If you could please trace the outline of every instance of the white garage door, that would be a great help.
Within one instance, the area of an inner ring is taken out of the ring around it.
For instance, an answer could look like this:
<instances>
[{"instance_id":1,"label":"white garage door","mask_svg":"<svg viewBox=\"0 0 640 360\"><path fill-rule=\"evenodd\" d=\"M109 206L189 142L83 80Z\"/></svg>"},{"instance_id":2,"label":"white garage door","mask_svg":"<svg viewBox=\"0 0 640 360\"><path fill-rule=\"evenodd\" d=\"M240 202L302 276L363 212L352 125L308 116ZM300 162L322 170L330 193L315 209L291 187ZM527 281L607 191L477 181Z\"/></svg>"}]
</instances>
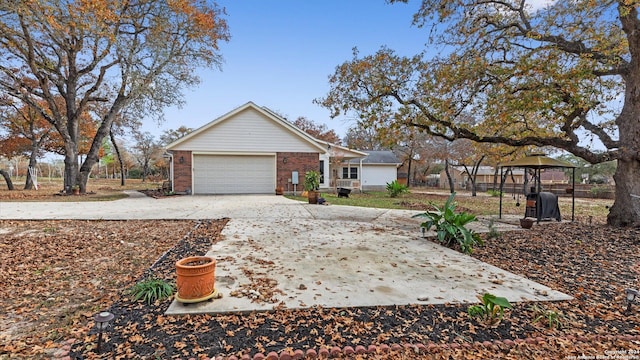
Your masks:
<instances>
[{"instance_id":1,"label":"white garage door","mask_svg":"<svg viewBox=\"0 0 640 360\"><path fill-rule=\"evenodd\" d=\"M275 188L275 156L235 155L194 155L193 167L194 171L194 194L260 194L273 193Z\"/></svg>"}]
</instances>

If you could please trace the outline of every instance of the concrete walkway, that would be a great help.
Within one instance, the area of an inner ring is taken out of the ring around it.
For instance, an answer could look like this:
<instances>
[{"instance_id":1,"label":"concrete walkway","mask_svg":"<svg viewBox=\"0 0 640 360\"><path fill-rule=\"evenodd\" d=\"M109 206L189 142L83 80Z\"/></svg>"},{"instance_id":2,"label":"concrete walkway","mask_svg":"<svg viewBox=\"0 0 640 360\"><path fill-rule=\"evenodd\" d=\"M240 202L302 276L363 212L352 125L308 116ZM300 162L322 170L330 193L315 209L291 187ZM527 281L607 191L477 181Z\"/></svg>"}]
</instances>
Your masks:
<instances>
[{"instance_id":1,"label":"concrete walkway","mask_svg":"<svg viewBox=\"0 0 640 360\"><path fill-rule=\"evenodd\" d=\"M224 240L214 245L208 255L216 258L216 288L224 297L213 301L185 306L174 301L166 312L170 314L266 310L278 307L296 308L312 306L339 307L468 302L477 302L476 295L488 292L516 301L545 301L568 300L569 296L438 245L422 237L419 228L420 220L410 218L419 211L381 209L328 205L311 205L273 195L215 196L187 196L153 199L136 192L129 192L130 198L108 202L0 202L0 219L213 219L227 217L231 219L223 231ZM495 223L499 231L519 229L514 225ZM487 223L477 222L472 227L477 231L488 231Z\"/></svg>"}]
</instances>

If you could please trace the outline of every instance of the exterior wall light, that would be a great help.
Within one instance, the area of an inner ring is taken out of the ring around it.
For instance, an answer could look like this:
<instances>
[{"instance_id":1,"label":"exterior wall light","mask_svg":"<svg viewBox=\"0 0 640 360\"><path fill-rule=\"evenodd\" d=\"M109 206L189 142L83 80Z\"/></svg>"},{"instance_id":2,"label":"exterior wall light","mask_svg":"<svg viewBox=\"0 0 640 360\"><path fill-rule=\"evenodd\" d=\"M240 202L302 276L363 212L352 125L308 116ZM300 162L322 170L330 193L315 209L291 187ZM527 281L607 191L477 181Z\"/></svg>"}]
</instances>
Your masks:
<instances>
[{"instance_id":1,"label":"exterior wall light","mask_svg":"<svg viewBox=\"0 0 640 360\"><path fill-rule=\"evenodd\" d=\"M179 158L179 163L181 164L185 162L183 161L185 161L183 156L182 156Z\"/></svg>"},{"instance_id":2,"label":"exterior wall light","mask_svg":"<svg viewBox=\"0 0 640 360\"><path fill-rule=\"evenodd\" d=\"M97 353L101 353L101 345L103 332L109 327L110 321L114 319L114 315L107 311L103 311L105 312L101 312L94 317L95 325L98 331Z\"/></svg>"}]
</instances>

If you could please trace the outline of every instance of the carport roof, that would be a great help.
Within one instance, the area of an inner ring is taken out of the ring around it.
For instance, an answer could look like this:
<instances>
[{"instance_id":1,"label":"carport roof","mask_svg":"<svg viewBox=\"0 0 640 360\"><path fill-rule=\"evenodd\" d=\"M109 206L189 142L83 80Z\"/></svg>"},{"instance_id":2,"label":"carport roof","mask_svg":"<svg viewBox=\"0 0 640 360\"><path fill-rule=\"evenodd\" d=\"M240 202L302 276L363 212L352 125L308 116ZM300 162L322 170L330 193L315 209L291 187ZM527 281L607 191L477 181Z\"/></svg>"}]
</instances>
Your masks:
<instances>
[{"instance_id":1,"label":"carport roof","mask_svg":"<svg viewBox=\"0 0 640 360\"><path fill-rule=\"evenodd\" d=\"M548 157L544 154L532 154L523 158L509 162L500 164L501 167L511 167L534 168L538 169L547 168L552 168L556 167L565 168L575 168L576 166L568 162Z\"/></svg>"}]
</instances>

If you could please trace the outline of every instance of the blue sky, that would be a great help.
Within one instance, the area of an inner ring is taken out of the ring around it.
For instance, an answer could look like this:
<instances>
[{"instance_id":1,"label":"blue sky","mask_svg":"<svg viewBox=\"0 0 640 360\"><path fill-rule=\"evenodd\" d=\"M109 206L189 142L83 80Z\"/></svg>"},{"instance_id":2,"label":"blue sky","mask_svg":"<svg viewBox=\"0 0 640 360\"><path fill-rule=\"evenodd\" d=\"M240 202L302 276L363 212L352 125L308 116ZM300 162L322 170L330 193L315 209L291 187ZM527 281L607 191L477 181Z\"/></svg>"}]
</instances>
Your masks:
<instances>
[{"instance_id":1,"label":"blue sky","mask_svg":"<svg viewBox=\"0 0 640 360\"><path fill-rule=\"evenodd\" d=\"M261 106L266 106L284 115L291 121L302 115L317 123L323 123L343 137L353 122L344 117L330 119L328 110L312 103L313 99L325 96L329 89L328 78L334 71L335 67L352 57L352 47L358 47L361 55L373 53L382 46L387 46L402 55L414 55L424 50L429 29L420 29L411 25L412 16L419 6L419 2L389 5L383 0L333 0L311 1L275 0L218 0L219 6L226 8L231 40L220 47L225 62L221 71L207 69L198 71L202 81L198 87L184 91L186 103L182 108L168 108L165 112L165 122L159 125L148 119L142 129L158 136L166 129L175 129L182 125L193 128L197 128L247 102L252 101Z\"/></svg>"}]
</instances>

